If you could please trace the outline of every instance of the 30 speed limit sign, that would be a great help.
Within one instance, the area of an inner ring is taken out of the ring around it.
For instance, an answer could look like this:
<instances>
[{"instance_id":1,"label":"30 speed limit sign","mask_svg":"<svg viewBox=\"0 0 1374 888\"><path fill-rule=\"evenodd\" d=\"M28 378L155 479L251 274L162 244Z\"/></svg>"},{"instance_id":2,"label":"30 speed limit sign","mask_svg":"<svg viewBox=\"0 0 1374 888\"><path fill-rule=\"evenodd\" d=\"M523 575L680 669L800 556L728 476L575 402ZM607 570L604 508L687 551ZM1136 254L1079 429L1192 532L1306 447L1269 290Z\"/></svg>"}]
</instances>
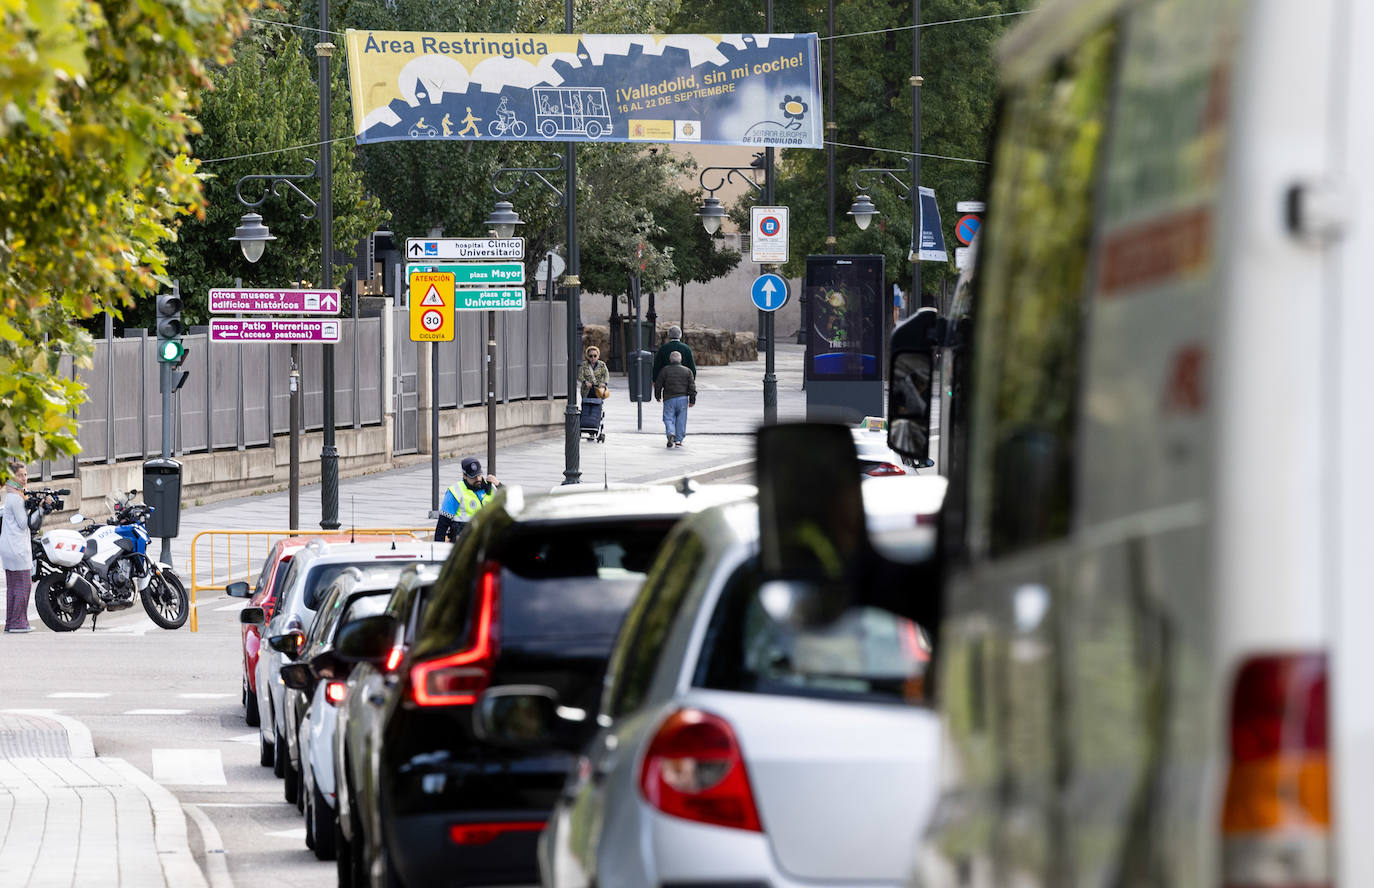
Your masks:
<instances>
[{"instance_id":1,"label":"30 speed limit sign","mask_svg":"<svg viewBox=\"0 0 1374 888\"><path fill-rule=\"evenodd\" d=\"M454 337L454 276L452 272L430 272L412 271L409 276L410 292L409 308L411 341L422 342L452 341Z\"/></svg>"}]
</instances>

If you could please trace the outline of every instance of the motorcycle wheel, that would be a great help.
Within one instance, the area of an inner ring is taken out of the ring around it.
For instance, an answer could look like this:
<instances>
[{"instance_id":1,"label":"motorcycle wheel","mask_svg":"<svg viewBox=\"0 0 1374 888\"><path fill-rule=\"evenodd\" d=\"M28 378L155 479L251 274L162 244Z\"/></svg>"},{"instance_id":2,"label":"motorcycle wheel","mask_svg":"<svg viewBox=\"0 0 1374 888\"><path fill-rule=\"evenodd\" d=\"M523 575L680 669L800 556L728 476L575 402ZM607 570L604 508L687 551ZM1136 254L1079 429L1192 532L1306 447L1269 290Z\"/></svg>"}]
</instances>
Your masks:
<instances>
[{"instance_id":1,"label":"motorcycle wheel","mask_svg":"<svg viewBox=\"0 0 1374 888\"><path fill-rule=\"evenodd\" d=\"M141 594L143 605L150 619L161 628L170 630L182 627L187 621L189 614L189 598L185 588L180 579L171 570L163 570L160 576L155 572Z\"/></svg>"},{"instance_id":2,"label":"motorcycle wheel","mask_svg":"<svg viewBox=\"0 0 1374 888\"><path fill-rule=\"evenodd\" d=\"M87 613L85 603L64 588L63 575L53 575L40 578L35 589L35 605L41 620L53 632L67 632L76 630L84 624Z\"/></svg>"}]
</instances>

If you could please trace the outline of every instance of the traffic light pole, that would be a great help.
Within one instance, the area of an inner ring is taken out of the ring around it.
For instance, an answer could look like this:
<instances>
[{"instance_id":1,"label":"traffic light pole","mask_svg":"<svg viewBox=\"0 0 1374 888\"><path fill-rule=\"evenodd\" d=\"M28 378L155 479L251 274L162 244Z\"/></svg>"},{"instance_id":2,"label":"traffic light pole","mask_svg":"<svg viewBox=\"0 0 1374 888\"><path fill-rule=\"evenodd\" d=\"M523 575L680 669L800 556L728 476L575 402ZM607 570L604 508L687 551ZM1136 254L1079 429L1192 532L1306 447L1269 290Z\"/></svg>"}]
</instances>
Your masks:
<instances>
[{"instance_id":1,"label":"traffic light pole","mask_svg":"<svg viewBox=\"0 0 1374 888\"><path fill-rule=\"evenodd\" d=\"M161 398L161 458L171 459L173 448L173 416L172 401L173 393L172 378L173 364L159 359L160 390ZM161 540L160 561L165 564L172 564L171 539L164 536ZM173 290L172 297L180 306L179 281L173 281Z\"/></svg>"}]
</instances>

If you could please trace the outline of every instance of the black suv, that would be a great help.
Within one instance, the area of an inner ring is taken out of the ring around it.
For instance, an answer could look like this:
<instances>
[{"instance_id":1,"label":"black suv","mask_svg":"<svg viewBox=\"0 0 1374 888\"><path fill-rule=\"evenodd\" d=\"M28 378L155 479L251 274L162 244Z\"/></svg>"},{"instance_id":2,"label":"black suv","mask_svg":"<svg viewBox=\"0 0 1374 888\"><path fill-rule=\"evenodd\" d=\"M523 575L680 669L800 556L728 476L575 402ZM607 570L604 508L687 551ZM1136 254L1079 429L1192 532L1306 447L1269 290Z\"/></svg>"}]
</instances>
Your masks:
<instances>
[{"instance_id":1,"label":"black suv","mask_svg":"<svg viewBox=\"0 0 1374 888\"><path fill-rule=\"evenodd\" d=\"M375 799L352 798L354 806L377 805L382 835L363 835L359 855L370 862L373 879L387 885L482 885L538 881L536 844L574 758L566 753L515 749L478 741L473 730L473 704L488 685L529 684L555 688L566 718L583 714L589 728L599 699L606 660L624 613L632 602L662 539L683 514L754 494L750 486L718 486L699 489L663 487L557 493L526 501L516 488L499 495L478 513L442 568L418 634L400 666L384 707ZM342 656L386 657L393 637L376 632L374 649L340 636L337 650Z\"/></svg>"}]
</instances>

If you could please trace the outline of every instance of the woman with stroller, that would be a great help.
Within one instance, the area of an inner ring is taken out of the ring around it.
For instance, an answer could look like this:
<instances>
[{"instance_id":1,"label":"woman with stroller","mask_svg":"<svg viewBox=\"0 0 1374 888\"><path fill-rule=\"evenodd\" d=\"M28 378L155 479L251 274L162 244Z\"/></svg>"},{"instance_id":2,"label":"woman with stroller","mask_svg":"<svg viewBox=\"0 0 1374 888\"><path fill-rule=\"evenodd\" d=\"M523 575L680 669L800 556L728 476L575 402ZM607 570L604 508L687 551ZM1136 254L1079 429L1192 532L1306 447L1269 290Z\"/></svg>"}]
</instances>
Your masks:
<instances>
[{"instance_id":1,"label":"woman with stroller","mask_svg":"<svg viewBox=\"0 0 1374 888\"><path fill-rule=\"evenodd\" d=\"M579 365L578 380L582 400L592 397L602 401L607 397L609 390L609 370L607 364L600 360L600 351L595 345L586 347L585 354L585 360Z\"/></svg>"},{"instance_id":2,"label":"woman with stroller","mask_svg":"<svg viewBox=\"0 0 1374 888\"><path fill-rule=\"evenodd\" d=\"M581 409L580 432L589 436L593 440L604 441L604 400L609 396L609 370L607 364L600 360L600 350L595 345L587 347L584 353L585 359L579 366L578 375L578 385L581 395Z\"/></svg>"}]
</instances>

